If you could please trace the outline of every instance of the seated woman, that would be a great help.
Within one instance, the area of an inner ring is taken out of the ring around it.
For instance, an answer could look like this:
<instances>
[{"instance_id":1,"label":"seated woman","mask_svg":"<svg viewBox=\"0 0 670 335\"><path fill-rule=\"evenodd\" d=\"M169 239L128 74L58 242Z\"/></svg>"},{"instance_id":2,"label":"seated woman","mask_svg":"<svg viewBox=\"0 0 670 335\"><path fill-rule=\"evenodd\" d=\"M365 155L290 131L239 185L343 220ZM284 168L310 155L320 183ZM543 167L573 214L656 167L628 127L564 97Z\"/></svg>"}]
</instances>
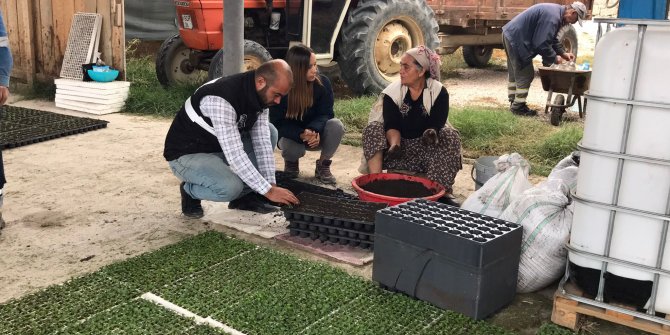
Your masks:
<instances>
[{"instance_id":1,"label":"seated woman","mask_svg":"<svg viewBox=\"0 0 670 335\"><path fill-rule=\"evenodd\" d=\"M381 117L375 118L371 113L371 122L364 128L362 138L364 154L369 173L380 173L383 169L402 170L427 174L428 178L441 184L446 188L448 195L441 200L448 204L457 205L452 196L454 180L457 173L462 167L461 160L461 144L459 132L448 125L449 97L447 90L439 81L440 57L431 50L423 46L408 50L402 57L400 64L400 81L392 83L382 92Z\"/></svg>"},{"instance_id":2,"label":"seated woman","mask_svg":"<svg viewBox=\"0 0 670 335\"><path fill-rule=\"evenodd\" d=\"M284 160L284 171L294 178L299 174L299 159L305 155L307 149L312 150L321 150L320 158L316 160L315 177L325 184L336 184L336 179L330 171L331 160L338 148L344 133L344 127L341 121L335 118L333 110L334 98L333 91L329 79L325 76L318 74L315 54L311 49L303 45L296 45L289 49L285 58L293 71L294 85L288 95L282 98L280 104L270 108L270 121L277 128L280 138L277 146L282 150L282 156Z\"/></svg>"}]
</instances>

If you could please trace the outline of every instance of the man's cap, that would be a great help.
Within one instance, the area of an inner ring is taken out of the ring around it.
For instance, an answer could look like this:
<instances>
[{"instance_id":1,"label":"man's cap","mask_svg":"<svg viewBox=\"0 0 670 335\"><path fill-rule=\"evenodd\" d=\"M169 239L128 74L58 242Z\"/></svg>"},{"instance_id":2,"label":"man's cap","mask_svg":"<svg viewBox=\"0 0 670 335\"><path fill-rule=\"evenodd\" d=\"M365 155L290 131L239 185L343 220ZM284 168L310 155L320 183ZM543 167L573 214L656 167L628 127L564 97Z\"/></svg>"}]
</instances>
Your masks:
<instances>
[{"instance_id":1,"label":"man's cap","mask_svg":"<svg viewBox=\"0 0 670 335\"><path fill-rule=\"evenodd\" d=\"M569 5L577 12L578 16L578 21L580 25L581 27L582 25L582 20L586 19L587 14L587 10L585 5L582 2L576 1Z\"/></svg>"}]
</instances>

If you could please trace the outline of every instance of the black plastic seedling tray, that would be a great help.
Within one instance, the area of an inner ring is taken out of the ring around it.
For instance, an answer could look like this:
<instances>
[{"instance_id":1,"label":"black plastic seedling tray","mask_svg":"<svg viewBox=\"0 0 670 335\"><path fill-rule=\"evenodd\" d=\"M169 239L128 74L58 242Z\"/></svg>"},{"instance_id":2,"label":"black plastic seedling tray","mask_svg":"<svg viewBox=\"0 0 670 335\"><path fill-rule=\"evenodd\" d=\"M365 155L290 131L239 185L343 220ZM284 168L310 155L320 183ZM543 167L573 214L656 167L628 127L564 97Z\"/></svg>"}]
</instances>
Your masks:
<instances>
[{"instance_id":1,"label":"black plastic seedling tray","mask_svg":"<svg viewBox=\"0 0 670 335\"><path fill-rule=\"evenodd\" d=\"M359 198L355 195L347 193L340 189L332 189L315 185L289 178L283 171L276 171L276 177L277 185L284 188L288 189L296 195L305 192L333 197L335 198L355 200Z\"/></svg>"},{"instance_id":2,"label":"black plastic seedling tray","mask_svg":"<svg viewBox=\"0 0 670 335\"><path fill-rule=\"evenodd\" d=\"M85 132L106 127L108 122L104 120L77 117L12 106L4 106L2 111L0 111L0 147L11 148L44 141L56 138Z\"/></svg>"},{"instance_id":3,"label":"black plastic seedling tray","mask_svg":"<svg viewBox=\"0 0 670 335\"><path fill-rule=\"evenodd\" d=\"M375 212L386 207L386 204L380 203L363 202L358 200L342 199L305 192L298 194L300 205L292 208L287 207L283 208L285 216L290 221L289 228L293 236L310 237L314 239L321 238L322 242L326 238L330 241L336 243L347 244L346 241L359 243L361 247L371 247L374 242L374 232L375 226L374 222Z\"/></svg>"},{"instance_id":4,"label":"black plastic seedling tray","mask_svg":"<svg viewBox=\"0 0 670 335\"><path fill-rule=\"evenodd\" d=\"M339 228L334 228L330 226L321 224L310 223L299 221L291 221L288 227L290 231L290 236L298 236L304 238L310 238L314 240L318 239L324 242L338 243L342 245L349 245L366 249L368 248L372 248L374 243L374 234L358 232L354 230Z\"/></svg>"},{"instance_id":5,"label":"black plastic seedling tray","mask_svg":"<svg viewBox=\"0 0 670 335\"><path fill-rule=\"evenodd\" d=\"M522 227L513 223L435 202L419 199L382 210L376 213L375 230L375 248L373 268L373 279L385 287L432 303L442 308L454 310L477 319L484 318L510 303L515 296L521 245Z\"/></svg>"}]
</instances>

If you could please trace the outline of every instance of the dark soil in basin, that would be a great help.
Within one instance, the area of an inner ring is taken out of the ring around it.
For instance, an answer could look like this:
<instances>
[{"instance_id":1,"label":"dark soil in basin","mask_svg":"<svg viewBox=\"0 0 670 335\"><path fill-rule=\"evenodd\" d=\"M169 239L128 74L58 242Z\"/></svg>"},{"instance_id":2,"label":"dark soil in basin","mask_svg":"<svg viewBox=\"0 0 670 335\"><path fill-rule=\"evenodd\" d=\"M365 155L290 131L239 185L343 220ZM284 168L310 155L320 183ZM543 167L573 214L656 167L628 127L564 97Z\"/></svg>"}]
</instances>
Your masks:
<instances>
[{"instance_id":1,"label":"dark soil in basin","mask_svg":"<svg viewBox=\"0 0 670 335\"><path fill-rule=\"evenodd\" d=\"M394 197L411 198L417 198L430 196L436 194L438 191L425 187L422 183L406 180L399 179L401 180L376 180L364 185L360 185L361 188L365 190L376 194Z\"/></svg>"}]
</instances>

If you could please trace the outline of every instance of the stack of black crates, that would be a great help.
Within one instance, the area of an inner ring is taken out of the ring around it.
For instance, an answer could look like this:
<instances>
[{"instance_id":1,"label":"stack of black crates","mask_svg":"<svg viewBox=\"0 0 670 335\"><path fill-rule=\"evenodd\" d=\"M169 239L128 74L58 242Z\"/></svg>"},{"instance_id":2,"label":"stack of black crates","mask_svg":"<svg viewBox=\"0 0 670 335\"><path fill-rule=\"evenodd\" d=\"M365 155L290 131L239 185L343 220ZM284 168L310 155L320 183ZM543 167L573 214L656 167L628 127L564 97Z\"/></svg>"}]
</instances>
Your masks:
<instances>
[{"instance_id":1,"label":"stack of black crates","mask_svg":"<svg viewBox=\"0 0 670 335\"><path fill-rule=\"evenodd\" d=\"M292 208L287 207L283 208L284 214L289 222L289 229L291 236L298 236L314 240L319 239L323 242L327 241L344 245L349 245L366 249L373 248L374 242L375 226L374 221L376 212L381 209L386 208L386 204L366 202L344 197L334 197L307 192L303 192L297 195L301 203L298 207Z\"/></svg>"},{"instance_id":2,"label":"stack of black crates","mask_svg":"<svg viewBox=\"0 0 670 335\"><path fill-rule=\"evenodd\" d=\"M378 211L375 222L375 242L373 272L373 280L388 289L401 292L433 304L441 308L457 311L475 319L483 319L510 303L515 298L522 234L522 227L513 223L435 202L419 199Z\"/></svg>"}]
</instances>

